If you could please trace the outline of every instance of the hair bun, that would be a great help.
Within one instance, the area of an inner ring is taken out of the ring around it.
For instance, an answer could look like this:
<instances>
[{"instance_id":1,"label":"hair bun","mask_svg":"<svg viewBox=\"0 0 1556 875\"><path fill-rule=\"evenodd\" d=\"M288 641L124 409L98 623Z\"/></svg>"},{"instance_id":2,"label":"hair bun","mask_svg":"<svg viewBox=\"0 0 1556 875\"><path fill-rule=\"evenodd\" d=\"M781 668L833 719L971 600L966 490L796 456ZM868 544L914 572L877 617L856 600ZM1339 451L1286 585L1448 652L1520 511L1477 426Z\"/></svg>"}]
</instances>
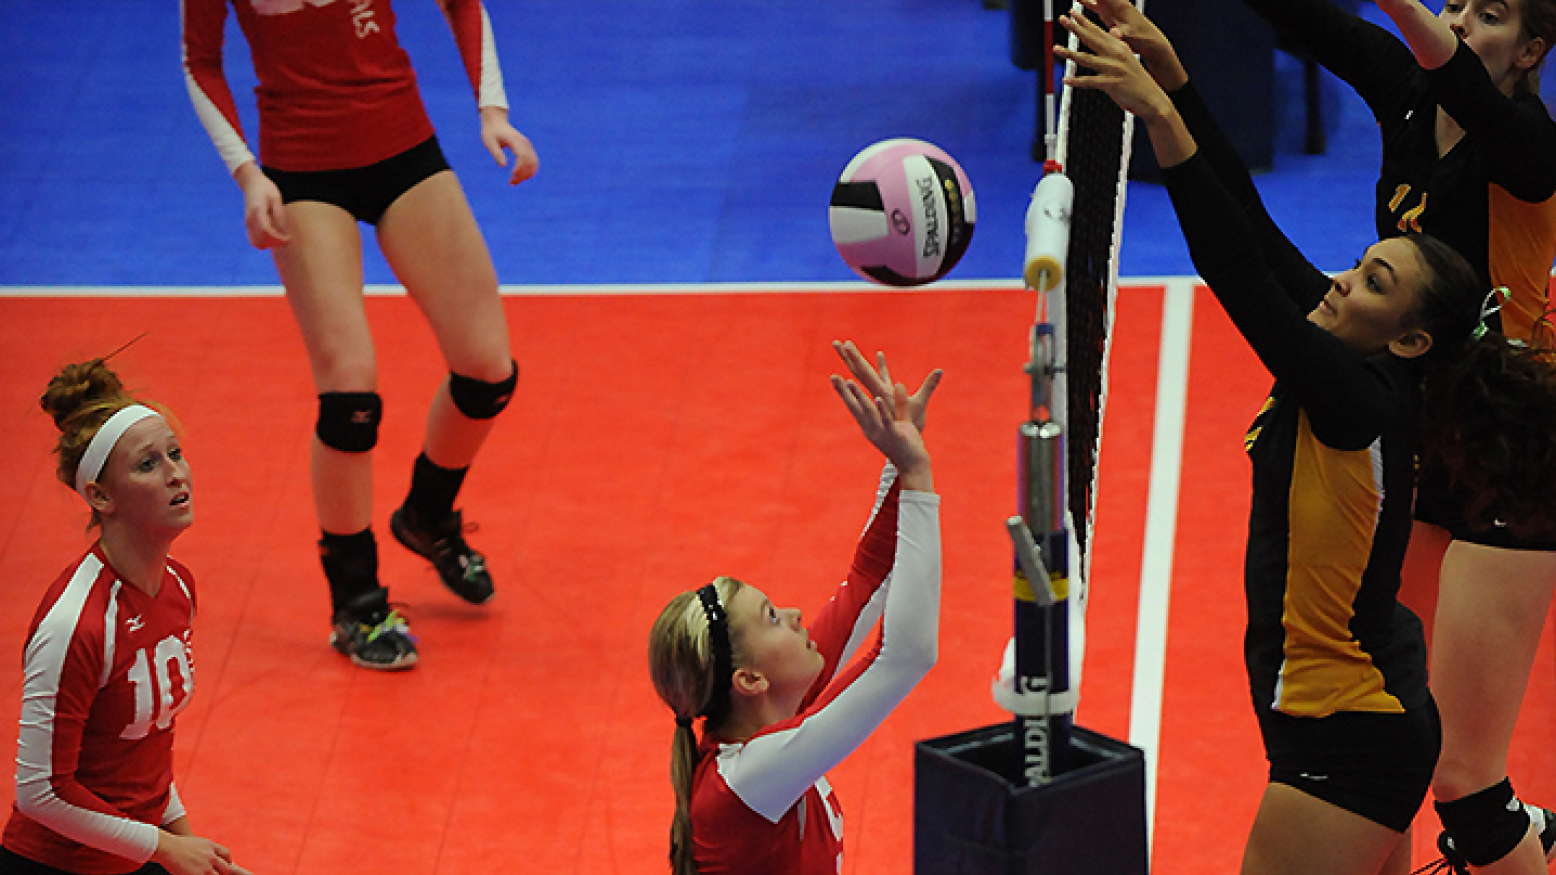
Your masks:
<instances>
[{"instance_id":1,"label":"hair bun","mask_svg":"<svg viewBox=\"0 0 1556 875\"><path fill-rule=\"evenodd\" d=\"M67 365L51 379L40 401L41 408L51 416L57 428L62 432L66 431L75 416L87 410L99 408L102 402L125 396L122 382L102 359L95 360Z\"/></svg>"}]
</instances>

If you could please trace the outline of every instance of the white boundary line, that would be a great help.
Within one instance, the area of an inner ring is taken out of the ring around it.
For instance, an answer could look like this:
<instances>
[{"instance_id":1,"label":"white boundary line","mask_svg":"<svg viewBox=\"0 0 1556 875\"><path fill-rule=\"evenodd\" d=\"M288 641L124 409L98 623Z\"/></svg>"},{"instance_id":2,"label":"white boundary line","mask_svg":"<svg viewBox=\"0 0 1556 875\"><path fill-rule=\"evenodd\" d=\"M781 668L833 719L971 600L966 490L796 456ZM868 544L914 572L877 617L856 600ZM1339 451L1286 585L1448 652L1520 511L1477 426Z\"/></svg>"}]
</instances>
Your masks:
<instances>
[{"instance_id":1,"label":"white boundary line","mask_svg":"<svg viewBox=\"0 0 1556 875\"><path fill-rule=\"evenodd\" d=\"M1169 608L1178 505L1194 298L1198 280L1176 277L1165 282L1145 531L1143 538L1129 732L1129 742L1145 751L1147 837L1148 849L1152 847Z\"/></svg>"},{"instance_id":2,"label":"white boundary line","mask_svg":"<svg viewBox=\"0 0 1556 875\"><path fill-rule=\"evenodd\" d=\"M825 294L846 293L913 294L928 292L1000 290L1024 288L1021 280L1001 279L941 281L918 287L890 287L862 281L821 282L699 283L567 284L502 285L499 292L507 297L751 294L772 294L802 292ZM0 298L80 297L147 298L189 297L281 297L284 291L279 284L236 286L134 286L0 285ZM1199 283L1198 278L1177 276L1131 276L1118 278L1118 288L1169 287ZM404 296L404 288L396 284L369 284L364 289L368 296Z\"/></svg>"},{"instance_id":3,"label":"white boundary line","mask_svg":"<svg viewBox=\"0 0 1556 875\"><path fill-rule=\"evenodd\" d=\"M504 285L500 287L501 294L508 297L773 294L798 292L824 294L847 293L914 294L928 292L1003 290L1023 288L1021 281L1008 279L944 281L922 286L897 288L860 281L826 282L703 283L585 284ZM178 297L281 297L283 288L276 284L247 286L64 286L32 285L0 286L0 298L75 297L157 298ZM364 287L367 296L404 296L404 288L396 284L371 284Z\"/></svg>"},{"instance_id":4,"label":"white boundary line","mask_svg":"<svg viewBox=\"0 0 1556 875\"><path fill-rule=\"evenodd\" d=\"M912 294L928 292L1002 290L1023 288L1020 279L942 281L918 287L895 288L859 281L823 282L584 284L502 285L499 290L506 297L622 296L647 295L767 294L802 292L823 294L848 293ZM80 297L147 298L189 297L234 298L283 296L280 284L240 286L110 286L0 285L0 298ZM1184 277L1127 277L1119 279L1119 288L1165 286L1183 282ZM369 284L364 291L369 296L404 296L404 289L397 284Z\"/></svg>"}]
</instances>

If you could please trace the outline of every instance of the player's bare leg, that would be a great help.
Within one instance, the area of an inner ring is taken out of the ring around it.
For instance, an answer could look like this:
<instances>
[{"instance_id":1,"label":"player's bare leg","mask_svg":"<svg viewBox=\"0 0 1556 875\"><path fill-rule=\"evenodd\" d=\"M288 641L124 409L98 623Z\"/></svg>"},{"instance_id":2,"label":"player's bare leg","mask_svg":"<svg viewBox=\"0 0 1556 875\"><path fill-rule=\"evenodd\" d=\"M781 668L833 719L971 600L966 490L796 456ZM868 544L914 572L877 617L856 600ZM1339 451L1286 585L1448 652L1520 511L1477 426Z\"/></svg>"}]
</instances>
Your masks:
<instances>
[{"instance_id":1,"label":"player's bare leg","mask_svg":"<svg viewBox=\"0 0 1556 875\"><path fill-rule=\"evenodd\" d=\"M321 412L311 444L311 473L315 510L321 530L320 552L330 584L334 646L359 665L396 670L414 665L418 658L408 628L389 607L388 594L378 581L376 543L371 529L373 481L371 448L377 431L377 377L375 351L363 303L360 232L353 217L334 205L302 200L286 206L291 242L271 250L307 351ZM349 408L359 402L365 417L355 422Z\"/></svg>"},{"instance_id":2,"label":"player's bare leg","mask_svg":"<svg viewBox=\"0 0 1556 875\"><path fill-rule=\"evenodd\" d=\"M401 543L431 561L445 584L460 597L478 605L490 598L494 590L482 556L463 541L463 517L452 505L467 472L513 393L518 373L510 349L506 318L491 258L455 175L447 170L424 180L392 204L379 225L379 242L390 265L428 321L450 372L437 391L428 412L423 452L414 469L410 494L390 522Z\"/></svg>"},{"instance_id":3,"label":"player's bare leg","mask_svg":"<svg viewBox=\"0 0 1556 875\"><path fill-rule=\"evenodd\" d=\"M1432 789L1439 803L1462 799L1501 782L1508 774L1509 748L1556 585L1556 553L1530 550L1509 550L1456 541L1450 545L1444 557L1431 662L1432 687L1443 719L1443 746ZM1544 875L1548 870L1539 839L1532 828L1520 845L1504 858L1474 871L1501 875Z\"/></svg>"},{"instance_id":4,"label":"player's bare leg","mask_svg":"<svg viewBox=\"0 0 1556 875\"><path fill-rule=\"evenodd\" d=\"M1250 835L1241 867L1241 875L1376 875L1393 856L1405 836L1371 820L1309 795L1286 784L1268 784Z\"/></svg>"}]
</instances>

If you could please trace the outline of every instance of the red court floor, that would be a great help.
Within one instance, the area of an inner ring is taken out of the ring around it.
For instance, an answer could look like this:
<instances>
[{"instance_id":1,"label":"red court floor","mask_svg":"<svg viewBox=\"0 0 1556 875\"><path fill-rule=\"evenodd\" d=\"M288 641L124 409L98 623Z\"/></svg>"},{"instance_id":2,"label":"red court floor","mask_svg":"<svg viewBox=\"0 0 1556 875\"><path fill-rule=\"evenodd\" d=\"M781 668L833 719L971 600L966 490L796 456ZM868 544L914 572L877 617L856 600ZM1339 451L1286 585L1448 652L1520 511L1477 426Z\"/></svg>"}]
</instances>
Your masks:
<instances>
[{"instance_id":1,"label":"red court floor","mask_svg":"<svg viewBox=\"0 0 1556 875\"><path fill-rule=\"evenodd\" d=\"M888 351L900 379L946 368L927 431L943 499L945 580L940 665L870 741L831 775L845 810L848 875L911 872L914 741L1004 720L987 688L1010 625L1010 546L1002 524L1015 505L1015 432L1027 397L1022 365L1034 300L1015 288L886 292L845 290L515 295L506 302L523 372L518 396L468 480L461 503L498 582L495 602L472 609L443 591L428 568L384 536L388 513L402 496L440 364L430 337L404 297L371 297L387 411L376 466L384 577L420 635L423 664L394 677L355 669L327 646L327 595L315 554L306 460L314 407L304 357L283 300L274 296L0 296L0 666L0 725L15 727L23 634L42 588L88 544L84 506L53 477L53 428L35 401L58 365L102 354L148 331L115 361L128 382L178 415L195 474L197 523L176 545L200 585L197 697L178 723L178 782L197 831L226 843L254 873L663 873L671 798L668 777L671 714L655 699L645 671L646 629L670 595L726 572L756 583L780 602L815 610L841 577L872 497L878 461L827 385L833 337ZM1241 545L1248 497L1241 437L1269 382L1203 290L1195 303L1161 718L1153 870L1167 874L1234 871L1265 773L1241 668ZM1102 472L1081 724L1115 737L1127 737L1163 290L1146 284L1121 290ZM1549 622L1512 767L1526 798L1556 801L1556 650Z\"/></svg>"}]
</instances>

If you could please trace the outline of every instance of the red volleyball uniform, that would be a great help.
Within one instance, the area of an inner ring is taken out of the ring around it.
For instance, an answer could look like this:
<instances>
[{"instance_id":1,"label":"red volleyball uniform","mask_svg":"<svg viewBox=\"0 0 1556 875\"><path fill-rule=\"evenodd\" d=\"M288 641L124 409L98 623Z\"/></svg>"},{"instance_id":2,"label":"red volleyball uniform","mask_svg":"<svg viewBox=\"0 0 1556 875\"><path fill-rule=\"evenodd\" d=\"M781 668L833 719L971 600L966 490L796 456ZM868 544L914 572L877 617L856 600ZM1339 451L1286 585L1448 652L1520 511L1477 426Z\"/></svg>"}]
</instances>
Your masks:
<instances>
[{"instance_id":1,"label":"red volleyball uniform","mask_svg":"<svg viewBox=\"0 0 1556 875\"><path fill-rule=\"evenodd\" d=\"M409 57L396 40L394 14L389 0L229 0L250 47L257 78L261 157L265 166L288 171L340 170L366 166L401 153L433 136ZM230 172L255 159L244 138L232 94L221 64L228 0L182 0L183 62L187 86L201 120ZM480 0L440 0L480 107L508 107L488 19Z\"/></svg>"},{"instance_id":2,"label":"red volleyball uniform","mask_svg":"<svg viewBox=\"0 0 1556 875\"><path fill-rule=\"evenodd\" d=\"M877 509L858 546L851 572L808 631L827 664L794 717L767 727L744 743L704 736L693 782L691 813L695 861L702 875L835 875L842 868L842 812L824 774L858 747L920 680L936 659L940 577L939 496L887 487L895 474L889 468L879 493ZM872 650L859 660L847 664L880 618L882 627Z\"/></svg>"},{"instance_id":3,"label":"red volleyball uniform","mask_svg":"<svg viewBox=\"0 0 1556 875\"><path fill-rule=\"evenodd\" d=\"M143 865L157 849L157 828L184 814L173 786L173 718L188 705L194 686L191 628L196 604L192 577L186 568L171 558L155 598L121 580L96 546L51 585L33 619L24 654L24 684L18 743L15 804L3 835L3 845L14 853L52 867L86 875L129 872Z\"/></svg>"}]
</instances>

